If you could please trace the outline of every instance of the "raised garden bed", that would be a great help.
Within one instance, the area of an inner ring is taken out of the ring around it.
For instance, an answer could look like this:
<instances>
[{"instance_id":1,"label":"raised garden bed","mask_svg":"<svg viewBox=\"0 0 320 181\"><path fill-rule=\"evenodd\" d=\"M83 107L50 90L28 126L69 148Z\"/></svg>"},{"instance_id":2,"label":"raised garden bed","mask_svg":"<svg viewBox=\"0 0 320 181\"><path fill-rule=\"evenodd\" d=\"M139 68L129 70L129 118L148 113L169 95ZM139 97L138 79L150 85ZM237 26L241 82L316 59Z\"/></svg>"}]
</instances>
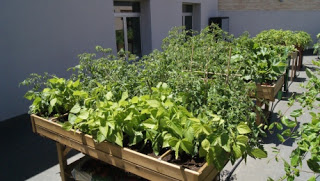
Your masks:
<instances>
[{"instance_id":1,"label":"raised garden bed","mask_svg":"<svg viewBox=\"0 0 320 181\"><path fill-rule=\"evenodd\" d=\"M163 158L170 154L169 150L157 158L143 154L128 148L124 148L107 142L97 143L93 140L92 136L84 134L75 130L67 131L63 129L61 125L57 123L57 119L48 120L36 115L31 115L31 120L33 132L53 140L57 142L57 146L64 145L107 163L147 179L152 180L181 180L200 181L213 180L219 173L217 169L212 165L205 164L196 170L189 169L184 166L180 166L163 160ZM63 169L63 165L61 165L60 157L59 155L60 168ZM61 177L64 181L64 176Z\"/></svg>"},{"instance_id":2,"label":"raised garden bed","mask_svg":"<svg viewBox=\"0 0 320 181\"><path fill-rule=\"evenodd\" d=\"M265 100L274 101L277 94L281 89L283 84L284 84L284 76L281 76L275 83L271 85L257 84L256 83L257 88L256 90L257 98L263 99Z\"/></svg>"}]
</instances>

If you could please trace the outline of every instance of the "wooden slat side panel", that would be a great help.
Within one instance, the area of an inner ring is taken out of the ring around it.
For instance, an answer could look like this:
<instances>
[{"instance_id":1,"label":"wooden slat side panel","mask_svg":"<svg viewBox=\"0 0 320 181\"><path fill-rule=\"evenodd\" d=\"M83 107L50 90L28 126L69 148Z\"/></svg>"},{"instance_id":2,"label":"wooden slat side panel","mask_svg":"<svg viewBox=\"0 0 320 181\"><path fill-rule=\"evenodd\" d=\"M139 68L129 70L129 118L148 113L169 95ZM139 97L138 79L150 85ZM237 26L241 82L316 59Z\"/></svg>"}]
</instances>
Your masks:
<instances>
[{"instance_id":1,"label":"wooden slat side panel","mask_svg":"<svg viewBox=\"0 0 320 181\"><path fill-rule=\"evenodd\" d=\"M35 115L31 115L35 121L35 125L45 128L66 138L67 139L71 139L76 141L84 145L87 145L112 155L122 158L122 148L120 147L107 142L99 143L94 142L92 136L83 134L79 131L73 131L75 130L68 131L64 130L61 125L58 124L47 120Z\"/></svg>"},{"instance_id":2,"label":"wooden slat side panel","mask_svg":"<svg viewBox=\"0 0 320 181\"><path fill-rule=\"evenodd\" d=\"M31 120L32 130L35 134L36 133L36 129L34 117L32 114L30 117Z\"/></svg>"},{"instance_id":3,"label":"wooden slat side panel","mask_svg":"<svg viewBox=\"0 0 320 181\"><path fill-rule=\"evenodd\" d=\"M123 154L123 159L130 161L134 163L139 163L139 165L146 167L157 172L163 173L171 177L181 180L196 181L199 176L198 172L187 169L184 168L177 165L172 164L165 161L159 160L155 158L136 152L126 148L124 148L125 152L124 156Z\"/></svg>"},{"instance_id":4,"label":"wooden slat side panel","mask_svg":"<svg viewBox=\"0 0 320 181\"><path fill-rule=\"evenodd\" d=\"M276 100L275 99L275 97L278 92L282 87L282 86L284 83L284 76L281 76L277 81L276 83L271 86L261 85L262 84L257 84L257 97L272 101Z\"/></svg>"},{"instance_id":5,"label":"wooden slat side panel","mask_svg":"<svg viewBox=\"0 0 320 181\"><path fill-rule=\"evenodd\" d=\"M68 138L83 143L83 135L81 132L77 131L67 131L63 129L62 129L61 125L58 124L52 121L50 121L35 115L33 115L35 122L36 125L47 129L52 131L53 132L63 135Z\"/></svg>"},{"instance_id":6,"label":"wooden slat side panel","mask_svg":"<svg viewBox=\"0 0 320 181\"><path fill-rule=\"evenodd\" d=\"M72 140L68 140L63 137L59 135L57 135L43 128L39 127L38 128L38 132L39 134L54 140L60 143L68 146L92 157L103 161L107 163L122 169L140 176L150 180L168 181L173 180L171 181L178 180L153 171L147 168L139 166L134 163L124 160L122 160L118 158L113 156L94 149L89 147L90 146L82 145Z\"/></svg>"},{"instance_id":7,"label":"wooden slat side panel","mask_svg":"<svg viewBox=\"0 0 320 181\"><path fill-rule=\"evenodd\" d=\"M215 171L215 167L212 165L207 165L207 162L206 164L207 166L202 169L199 176L199 181L201 181L208 177L208 175L214 171Z\"/></svg>"},{"instance_id":8,"label":"wooden slat side panel","mask_svg":"<svg viewBox=\"0 0 320 181\"><path fill-rule=\"evenodd\" d=\"M157 159L137 152L126 148L122 148L116 145L106 142L99 143L95 143L90 135L85 135L80 132L68 131L62 129L61 125L55 123L44 119L39 117L40 119L36 117L34 118L38 119L36 126L37 127L43 128L49 131L54 135L58 135L60 136L59 140L55 140L61 143L63 139L69 139L80 144L89 146L106 154L109 154L122 159L126 160L130 162L137 163L143 167L145 167L155 171L156 172L164 173L169 176L182 180L197 180L199 176L198 172L187 169L181 168L179 166L163 161ZM48 138L54 139L58 139L54 136ZM86 150L82 150L83 153Z\"/></svg>"}]
</instances>

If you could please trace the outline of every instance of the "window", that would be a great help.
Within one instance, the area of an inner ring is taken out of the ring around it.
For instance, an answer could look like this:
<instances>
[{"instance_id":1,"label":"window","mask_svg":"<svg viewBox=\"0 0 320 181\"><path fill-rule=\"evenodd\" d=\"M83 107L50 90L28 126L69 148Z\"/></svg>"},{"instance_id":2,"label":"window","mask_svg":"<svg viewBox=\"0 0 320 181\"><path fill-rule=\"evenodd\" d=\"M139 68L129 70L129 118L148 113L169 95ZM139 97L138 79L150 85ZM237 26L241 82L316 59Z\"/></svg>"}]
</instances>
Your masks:
<instances>
[{"instance_id":1,"label":"window","mask_svg":"<svg viewBox=\"0 0 320 181\"><path fill-rule=\"evenodd\" d=\"M193 29L193 5L189 4L183 4L182 7L182 26L185 26L187 31L188 30Z\"/></svg>"},{"instance_id":2,"label":"window","mask_svg":"<svg viewBox=\"0 0 320 181\"><path fill-rule=\"evenodd\" d=\"M117 47L117 51L119 51L123 49L132 53L138 56L141 56L141 46L140 23L140 2L118 1L114 1L114 5L115 27L116 39Z\"/></svg>"}]
</instances>

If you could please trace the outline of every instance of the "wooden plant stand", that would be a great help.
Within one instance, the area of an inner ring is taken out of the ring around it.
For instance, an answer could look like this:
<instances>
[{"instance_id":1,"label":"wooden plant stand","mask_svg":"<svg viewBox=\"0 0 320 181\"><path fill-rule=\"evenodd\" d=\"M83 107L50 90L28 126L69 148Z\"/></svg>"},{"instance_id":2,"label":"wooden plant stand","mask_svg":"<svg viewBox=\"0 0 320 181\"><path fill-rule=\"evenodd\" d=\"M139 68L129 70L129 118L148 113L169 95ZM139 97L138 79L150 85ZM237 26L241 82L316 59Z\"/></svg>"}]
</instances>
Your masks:
<instances>
[{"instance_id":1,"label":"wooden plant stand","mask_svg":"<svg viewBox=\"0 0 320 181\"><path fill-rule=\"evenodd\" d=\"M261 107L264 105L263 113L266 118L270 113L269 112L269 104L265 102L270 102L270 101L274 102L277 94L281 89L284 83L284 75L283 75L272 85L267 85L255 84L257 85L256 96L257 97L256 104L257 106ZM257 116L256 120L256 124L259 125L264 122L262 120L262 116L257 110L256 112Z\"/></svg>"},{"instance_id":2,"label":"wooden plant stand","mask_svg":"<svg viewBox=\"0 0 320 181\"><path fill-rule=\"evenodd\" d=\"M66 171L68 166L66 160L66 155L70 149L75 149L87 155L129 172L150 180L161 180L170 181L177 180L200 181L211 181L218 177L219 171L212 165L204 164L198 171L194 171L162 160L162 158L169 154L169 151L165 153L158 158L156 158L125 148L112 144L108 142L96 143L90 135L87 135L75 130L68 131L64 130L60 124L56 123L52 119L51 121L35 115L31 115L31 120L33 132L53 140L56 141L62 181L67 180L68 174Z\"/></svg>"},{"instance_id":3,"label":"wooden plant stand","mask_svg":"<svg viewBox=\"0 0 320 181\"><path fill-rule=\"evenodd\" d=\"M284 75L283 75L274 83L276 84L270 85L265 85L257 84L257 89L256 94L257 92L257 98L266 100L271 101L275 101L275 98L277 94L281 89L283 84L284 84Z\"/></svg>"}]
</instances>

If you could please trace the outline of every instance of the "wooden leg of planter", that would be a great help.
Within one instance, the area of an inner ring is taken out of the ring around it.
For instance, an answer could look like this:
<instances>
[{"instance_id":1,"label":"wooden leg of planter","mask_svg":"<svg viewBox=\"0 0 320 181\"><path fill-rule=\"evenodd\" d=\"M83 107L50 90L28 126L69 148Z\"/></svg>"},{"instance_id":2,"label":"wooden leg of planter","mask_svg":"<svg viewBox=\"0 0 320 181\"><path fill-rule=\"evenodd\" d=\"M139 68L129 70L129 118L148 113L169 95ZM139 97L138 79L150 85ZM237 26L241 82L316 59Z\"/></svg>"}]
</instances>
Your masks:
<instances>
[{"instance_id":1,"label":"wooden leg of planter","mask_svg":"<svg viewBox=\"0 0 320 181\"><path fill-rule=\"evenodd\" d=\"M213 181L220 181L220 171L215 178L214 177Z\"/></svg>"},{"instance_id":2,"label":"wooden leg of planter","mask_svg":"<svg viewBox=\"0 0 320 181\"><path fill-rule=\"evenodd\" d=\"M58 142L56 142L56 145L58 154L58 158L60 167L60 171L61 179L62 181L66 181L67 179L65 172L66 166L67 168L67 163L65 149L66 151L66 146L61 144Z\"/></svg>"},{"instance_id":3,"label":"wooden leg of planter","mask_svg":"<svg viewBox=\"0 0 320 181\"><path fill-rule=\"evenodd\" d=\"M302 61L303 51L300 47L299 49L299 61L298 70L300 71L302 67Z\"/></svg>"},{"instance_id":4,"label":"wooden leg of planter","mask_svg":"<svg viewBox=\"0 0 320 181\"><path fill-rule=\"evenodd\" d=\"M254 111L256 112L256 125L260 125L261 123L261 115L259 111L258 110ZM258 100L257 99L256 104L259 108L260 107L264 104L260 101Z\"/></svg>"}]
</instances>

